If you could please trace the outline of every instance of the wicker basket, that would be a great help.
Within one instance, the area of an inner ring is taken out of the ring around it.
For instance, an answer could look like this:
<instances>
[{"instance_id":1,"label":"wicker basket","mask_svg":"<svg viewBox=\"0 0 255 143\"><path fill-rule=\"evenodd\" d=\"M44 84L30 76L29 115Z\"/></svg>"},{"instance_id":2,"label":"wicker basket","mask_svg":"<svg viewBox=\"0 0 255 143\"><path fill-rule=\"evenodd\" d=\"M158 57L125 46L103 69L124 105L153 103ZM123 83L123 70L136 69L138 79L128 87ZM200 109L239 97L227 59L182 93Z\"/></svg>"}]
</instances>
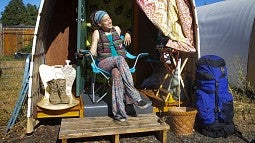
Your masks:
<instances>
[{"instance_id":1,"label":"wicker basket","mask_svg":"<svg viewBox=\"0 0 255 143\"><path fill-rule=\"evenodd\" d=\"M177 135L189 135L193 133L193 129L196 115L197 114L197 110L195 108L185 107L174 107L169 109L169 113L171 118L170 119L171 124L171 128L176 134Z\"/></svg>"}]
</instances>

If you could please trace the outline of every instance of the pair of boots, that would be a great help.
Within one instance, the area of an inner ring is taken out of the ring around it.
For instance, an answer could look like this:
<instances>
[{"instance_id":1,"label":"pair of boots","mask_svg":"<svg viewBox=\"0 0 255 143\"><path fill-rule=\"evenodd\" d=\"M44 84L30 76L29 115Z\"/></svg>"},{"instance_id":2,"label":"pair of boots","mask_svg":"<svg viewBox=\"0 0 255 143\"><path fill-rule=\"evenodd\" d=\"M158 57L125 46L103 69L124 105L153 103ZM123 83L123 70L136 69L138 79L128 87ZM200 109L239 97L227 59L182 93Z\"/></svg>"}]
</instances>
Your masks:
<instances>
[{"instance_id":1,"label":"pair of boots","mask_svg":"<svg viewBox=\"0 0 255 143\"><path fill-rule=\"evenodd\" d=\"M68 104L70 100L68 96L66 94L66 80L64 79L53 79L47 82L47 83L49 87L49 91L50 95L49 99L50 103L55 104Z\"/></svg>"}]
</instances>

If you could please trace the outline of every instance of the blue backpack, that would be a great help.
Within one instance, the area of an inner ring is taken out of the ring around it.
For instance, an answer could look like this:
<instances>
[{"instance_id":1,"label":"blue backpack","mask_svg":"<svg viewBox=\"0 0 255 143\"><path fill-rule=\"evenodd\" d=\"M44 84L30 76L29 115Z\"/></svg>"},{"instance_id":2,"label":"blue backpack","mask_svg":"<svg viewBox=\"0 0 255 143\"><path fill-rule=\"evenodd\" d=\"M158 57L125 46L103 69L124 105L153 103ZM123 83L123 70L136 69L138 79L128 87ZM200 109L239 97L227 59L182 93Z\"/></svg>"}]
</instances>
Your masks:
<instances>
[{"instance_id":1,"label":"blue backpack","mask_svg":"<svg viewBox=\"0 0 255 143\"><path fill-rule=\"evenodd\" d=\"M234 128L233 118L234 114L233 109L233 95L229 92L228 87L227 70L225 62L221 57L214 55L207 55L200 58L197 62L195 82L195 99L196 107L198 111L198 116L202 124L200 130L201 134L211 137L226 137L234 133Z\"/></svg>"}]
</instances>

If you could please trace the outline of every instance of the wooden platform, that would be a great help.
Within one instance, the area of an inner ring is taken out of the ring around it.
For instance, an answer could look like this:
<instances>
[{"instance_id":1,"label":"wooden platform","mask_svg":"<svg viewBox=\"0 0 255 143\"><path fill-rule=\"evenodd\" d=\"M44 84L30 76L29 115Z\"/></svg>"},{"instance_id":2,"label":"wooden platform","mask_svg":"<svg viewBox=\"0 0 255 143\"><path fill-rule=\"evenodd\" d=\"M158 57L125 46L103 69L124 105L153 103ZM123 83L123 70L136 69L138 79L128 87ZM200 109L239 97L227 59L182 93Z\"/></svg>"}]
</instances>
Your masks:
<instances>
[{"instance_id":1,"label":"wooden platform","mask_svg":"<svg viewBox=\"0 0 255 143\"><path fill-rule=\"evenodd\" d=\"M49 110L41 108L37 106L36 118L43 118L60 117L76 117L83 118L84 116L84 107L82 97L80 97L76 99L79 100L79 104L71 108L66 109L62 110Z\"/></svg>"},{"instance_id":2,"label":"wooden platform","mask_svg":"<svg viewBox=\"0 0 255 143\"><path fill-rule=\"evenodd\" d=\"M163 143L167 143L167 130L171 129L170 128L169 125L164 122L160 122L159 118L153 113L149 114L139 114L138 117L129 117L127 121L125 122L118 122L107 116L101 117L96 117L74 118L68 118L62 119L59 135L59 139L61 139L63 143L67 143L67 140L73 138L80 138L93 137L102 136L113 135L114 137L114 141L115 143L119 143L120 141L119 136L122 134L136 133L145 132L155 131L159 132L158 136L159 140Z\"/></svg>"}]
</instances>

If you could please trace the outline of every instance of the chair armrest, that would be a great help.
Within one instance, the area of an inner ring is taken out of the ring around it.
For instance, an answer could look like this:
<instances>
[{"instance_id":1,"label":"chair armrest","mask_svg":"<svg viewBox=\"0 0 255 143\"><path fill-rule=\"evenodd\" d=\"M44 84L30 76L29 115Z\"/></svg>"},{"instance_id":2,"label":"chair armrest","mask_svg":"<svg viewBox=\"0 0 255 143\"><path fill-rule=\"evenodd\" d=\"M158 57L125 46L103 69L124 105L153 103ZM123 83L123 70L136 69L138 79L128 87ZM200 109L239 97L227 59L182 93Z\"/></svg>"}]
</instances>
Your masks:
<instances>
[{"instance_id":1,"label":"chair armrest","mask_svg":"<svg viewBox=\"0 0 255 143\"><path fill-rule=\"evenodd\" d=\"M91 52L89 51L91 50L79 50L79 54L80 52L83 56L88 57L90 57L92 61L92 65L93 63L96 67L97 64L96 61L93 56Z\"/></svg>"},{"instance_id":2,"label":"chair armrest","mask_svg":"<svg viewBox=\"0 0 255 143\"><path fill-rule=\"evenodd\" d=\"M79 53L84 54L91 54L90 50L85 50L81 49L80 51L79 49Z\"/></svg>"},{"instance_id":3,"label":"chair armrest","mask_svg":"<svg viewBox=\"0 0 255 143\"><path fill-rule=\"evenodd\" d=\"M126 57L130 59L136 59L138 57L131 54L127 51L126 52Z\"/></svg>"},{"instance_id":4,"label":"chair armrest","mask_svg":"<svg viewBox=\"0 0 255 143\"><path fill-rule=\"evenodd\" d=\"M92 70L93 72L98 74L99 73L103 75L106 79L109 79L110 77L110 73L102 69L97 66L97 62L94 58L91 52L89 51L91 50L80 50L78 51L86 56L90 57L92 61L91 64Z\"/></svg>"},{"instance_id":5,"label":"chair armrest","mask_svg":"<svg viewBox=\"0 0 255 143\"><path fill-rule=\"evenodd\" d=\"M137 55L135 61L135 62L132 68L130 68L131 73L134 73L136 69L135 67L136 67L137 62L139 58L142 58L149 55L149 53L141 53Z\"/></svg>"},{"instance_id":6,"label":"chair armrest","mask_svg":"<svg viewBox=\"0 0 255 143\"><path fill-rule=\"evenodd\" d=\"M137 56L139 56L139 58L141 58L149 55L149 53L141 53Z\"/></svg>"}]
</instances>

